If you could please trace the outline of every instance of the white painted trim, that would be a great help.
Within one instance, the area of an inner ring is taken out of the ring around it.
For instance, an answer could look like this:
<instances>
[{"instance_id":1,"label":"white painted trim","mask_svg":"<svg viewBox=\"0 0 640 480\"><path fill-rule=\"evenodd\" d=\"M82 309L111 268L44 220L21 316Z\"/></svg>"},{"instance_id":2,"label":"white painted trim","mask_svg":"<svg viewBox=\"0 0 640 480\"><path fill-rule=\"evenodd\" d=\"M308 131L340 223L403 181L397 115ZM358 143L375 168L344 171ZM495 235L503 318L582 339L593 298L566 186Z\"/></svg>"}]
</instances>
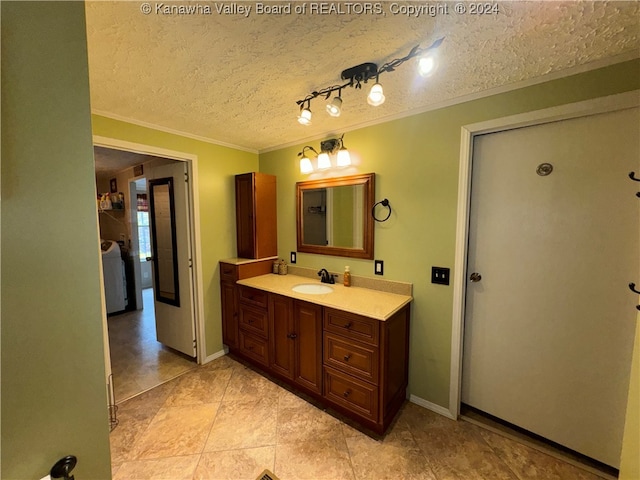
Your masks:
<instances>
[{"instance_id":1,"label":"white painted trim","mask_svg":"<svg viewBox=\"0 0 640 480\"><path fill-rule=\"evenodd\" d=\"M147 122L96 109L92 109L90 113L100 116L155 130L211 144L257 154L258 150L232 144L218 140L186 132L181 131Z\"/></svg>"},{"instance_id":2,"label":"white painted trim","mask_svg":"<svg viewBox=\"0 0 640 480\"><path fill-rule=\"evenodd\" d=\"M202 363L202 364L206 364L216 359L226 355L227 353L228 355L228 347L225 346L223 349L217 352L206 357Z\"/></svg>"},{"instance_id":3,"label":"white painted trim","mask_svg":"<svg viewBox=\"0 0 640 480\"><path fill-rule=\"evenodd\" d=\"M458 419L451 415L450 411L444 407L428 401L420 397L414 395L410 395L409 400L410 402L451 419L456 420Z\"/></svg>"},{"instance_id":4,"label":"white painted trim","mask_svg":"<svg viewBox=\"0 0 640 480\"><path fill-rule=\"evenodd\" d=\"M385 116L371 121L359 123L340 130L340 134L332 132L312 136L279 145L258 150L260 154L328 138L364 128L436 110L516 90L602 68L632 60L640 57L637 51L630 51L622 54L540 76L517 82L462 96L410 110L393 115Z\"/></svg>"},{"instance_id":5,"label":"white painted trim","mask_svg":"<svg viewBox=\"0 0 640 480\"><path fill-rule=\"evenodd\" d=\"M469 216L471 195L471 171L473 156L473 137L478 135L519 128L631 108L640 106L640 89L628 92L549 108L462 126L460 150L458 192L457 225L456 234L453 303L451 357L449 406L448 414L452 418L458 418L460 410L460 397L462 377L462 363L464 328L465 297Z\"/></svg>"},{"instance_id":6,"label":"white painted trim","mask_svg":"<svg viewBox=\"0 0 640 480\"><path fill-rule=\"evenodd\" d=\"M202 273L202 251L200 225L200 212L198 198L199 198L198 155L175 151L155 146L130 142L118 139L93 135L93 145L143 154L158 156L175 160L187 162L190 179L190 197L192 217L193 267L195 305L196 327L196 362L201 365L205 360L206 350L206 341L204 319L204 285Z\"/></svg>"}]
</instances>

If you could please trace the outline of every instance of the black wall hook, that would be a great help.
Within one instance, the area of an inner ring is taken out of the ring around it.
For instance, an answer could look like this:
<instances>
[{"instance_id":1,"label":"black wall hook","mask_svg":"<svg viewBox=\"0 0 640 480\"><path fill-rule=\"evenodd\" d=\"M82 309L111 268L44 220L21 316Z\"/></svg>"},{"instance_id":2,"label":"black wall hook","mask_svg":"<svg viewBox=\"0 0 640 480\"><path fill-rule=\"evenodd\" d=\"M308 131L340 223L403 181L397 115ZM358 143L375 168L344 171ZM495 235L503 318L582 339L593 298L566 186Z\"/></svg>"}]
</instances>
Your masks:
<instances>
[{"instance_id":1,"label":"black wall hook","mask_svg":"<svg viewBox=\"0 0 640 480\"><path fill-rule=\"evenodd\" d=\"M77 459L74 455L70 455L61 459L51 468L50 473L51 478L61 478L64 480L74 480L74 476L69 474L75 467L77 463Z\"/></svg>"},{"instance_id":2,"label":"black wall hook","mask_svg":"<svg viewBox=\"0 0 640 480\"><path fill-rule=\"evenodd\" d=\"M634 283L629 283L629 285L628 285L631 291L635 293L640 295L640 291L636 290L636 284Z\"/></svg>"},{"instance_id":3,"label":"black wall hook","mask_svg":"<svg viewBox=\"0 0 640 480\"><path fill-rule=\"evenodd\" d=\"M640 182L640 178L639 178L635 176L635 171L634 173L633 171L629 173L629 178L637 182Z\"/></svg>"}]
</instances>

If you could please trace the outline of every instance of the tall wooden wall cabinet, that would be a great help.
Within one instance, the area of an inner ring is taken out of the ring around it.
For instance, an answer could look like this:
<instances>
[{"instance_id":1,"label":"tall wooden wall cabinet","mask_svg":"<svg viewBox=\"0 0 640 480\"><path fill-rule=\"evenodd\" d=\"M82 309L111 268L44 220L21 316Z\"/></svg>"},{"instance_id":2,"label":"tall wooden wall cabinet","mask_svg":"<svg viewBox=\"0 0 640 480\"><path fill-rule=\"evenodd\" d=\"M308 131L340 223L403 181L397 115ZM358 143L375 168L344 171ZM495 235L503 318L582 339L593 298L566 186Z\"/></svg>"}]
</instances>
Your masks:
<instances>
[{"instance_id":1,"label":"tall wooden wall cabinet","mask_svg":"<svg viewBox=\"0 0 640 480\"><path fill-rule=\"evenodd\" d=\"M276 193L276 176L255 172L237 175L235 179L236 201L237 243L237 256L241 258L256 259L277 256L277 216Z\"/></svg>"}]
</instances>

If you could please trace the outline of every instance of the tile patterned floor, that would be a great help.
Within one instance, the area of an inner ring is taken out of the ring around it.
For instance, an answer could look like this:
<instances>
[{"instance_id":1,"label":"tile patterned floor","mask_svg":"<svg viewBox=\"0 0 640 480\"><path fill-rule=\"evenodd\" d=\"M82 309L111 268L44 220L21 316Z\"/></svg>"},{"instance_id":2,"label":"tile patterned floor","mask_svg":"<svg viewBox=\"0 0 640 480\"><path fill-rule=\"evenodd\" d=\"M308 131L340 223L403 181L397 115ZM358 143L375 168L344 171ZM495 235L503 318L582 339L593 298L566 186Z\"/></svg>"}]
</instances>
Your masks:
<instances>
[{"instance_id":1,"label":"tile patterned floor","mask_svg":"<svg viewBox=\"0 0 640 480\"><path fill-rule=\"evenodd\" d=\"M155 322L153 304L153 289L144 289L143 294L143 309L114 316L108 317L108 324L111 364L114 381L115 398L117 403L158 385L196 367L196 363L187 357L164 346L156 341Z\"/></svg>"},{"instance_id":2,"label":"tile patterned floor","mask_svg":"<svg viewBox=\"0 0 640 480\"><path fill-rule=\"evenodd\" d=\"M601 480L598 476L464 421L455 422L411 403L406 403L385 438L380 441L370 438L226 356L120 404L119 415L120 425L110 434L114 480L170 480L255 479L266 467L282 480L301 479L359 480L392 479L459 480L492 479L526 480Z\"/></svg>"}]
</instances>

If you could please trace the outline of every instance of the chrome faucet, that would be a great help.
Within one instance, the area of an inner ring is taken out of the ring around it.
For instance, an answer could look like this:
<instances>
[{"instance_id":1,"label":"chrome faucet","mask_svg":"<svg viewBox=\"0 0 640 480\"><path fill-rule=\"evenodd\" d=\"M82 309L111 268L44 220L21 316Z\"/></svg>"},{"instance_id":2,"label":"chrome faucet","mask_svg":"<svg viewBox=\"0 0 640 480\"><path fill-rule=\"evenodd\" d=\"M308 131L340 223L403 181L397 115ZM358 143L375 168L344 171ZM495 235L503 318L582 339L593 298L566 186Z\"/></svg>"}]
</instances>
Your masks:
<instances>
[{"instance_id":1,"label":"chrome faucet","mask_svg":"<svg viewBox=\"0 0 640 480\"><path fill-rule=\"evenodd\" d=\"M327 270L323 268L317 273L321 278L321 283L334 284L335 282L334 276L331 275Z\"/></svg>"}]
</instances>

